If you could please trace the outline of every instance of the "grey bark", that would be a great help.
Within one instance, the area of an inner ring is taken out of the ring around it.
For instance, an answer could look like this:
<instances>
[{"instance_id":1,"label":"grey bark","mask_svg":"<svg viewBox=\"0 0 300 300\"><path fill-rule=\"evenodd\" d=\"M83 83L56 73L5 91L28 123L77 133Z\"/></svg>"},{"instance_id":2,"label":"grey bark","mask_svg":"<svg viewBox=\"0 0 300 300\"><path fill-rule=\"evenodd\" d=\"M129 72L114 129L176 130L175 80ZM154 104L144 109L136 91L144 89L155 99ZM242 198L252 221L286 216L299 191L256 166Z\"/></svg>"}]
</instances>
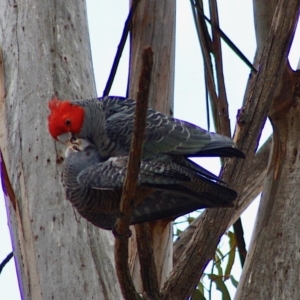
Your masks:
<instances>
[{"instance_id":1,"label":"grey bark","mask_svg":"<svg viewBox=\"0 0 300 300\"><path fill-rule=\"evenodd\" d=\"M257 0L253 0L253 5L254 21L256 37L257 49L257 57L261 57L262 52L269 32L276 7L278 0L269 0L265 1Z\"/></svg>"},{"instance_id":2,"label":"grey bark","mask_svg":"<svg viewBox=\"0 0 300 300\"><path fill-rule=\"evenodd\" d=\"M248 207L252 202L261 192L263 187L263 183L266 176L266 172L268 160L270 149L272 142L272 137L270 137L261 148L256 155L254 160L248 173L249 175L246 182L240 195L240 199L238 205L235 210L227 227L228 230L233 224L241 215ZM175 266L179 261L188 243L192 238L195 231L201 222L202 221L201 217L198 217L183 231L179 237L174 243L174 251L173 262Z\"/></svg>"},{"instance_id":3,"label":"grey bark","mask_svg":"<svg viewBox=\"0 0 300 300\"><path fill-rule=\"evenodd\" d=\"M156 0L154 1L141 1L134 16L131 39L130 71L129 90L129 96L136 100L140 73L142 65L141 60L141 56L145 47L151 47L153 54L153 65L148 102L149 106L169 115L173 113L174 79L175 51L175 2L171 0L164 1ZM172 268L172 223L164 221L151 222L151 231L158 281L161 287ZM141 294L143 290L140 278L140 267L133 238L131 240L130 256L129 258L132 274L137 289Z\"/></svg>"},{"instance_id":4,"label":"grey bark","mask_svg":"<svg viewBox=\"0 0 300 300\"><path fill-rule=\"evenodd\" d=\"M299 104L300 94L297 88L300 80L300 73L289 71L290 75L285 74L282 84L283 88L281 95L275 98L274 104L270 112L270 116L274 131L274 143L268 166L267 177L265 182L261 201L253 235L251 241L250 247L235 299L300 299L300 293L298 288L300 277L300 259L299 252L300 246L299 242L300 238L298 228L300 212L299 182L300 178L299 147L299 134L300 126L299 117L300 109Z\"/></svg>"},{"instance_id":5,"label":"grey bark","mask_svg":"<svg viewBox=\"0 0 300 300\"><path fill-rule=\"evenodd\" d=\"M61 166L64 150L60 145L56 144L47 131L47 101L55 94L62 97L81 99L97 96L94 82L85 5L85 1L0 1L0 41L3 51L5 97L0 99L0 144L8 176L16 198L5 196L20 288L23 299L122 299L117 281L114 268L111 234L97 229L79 217L66 200L60 181Z\"/></svg>"},{"instance_id":6,"label":"grey bark","mask_svg":"<svg viewBox=\"0 0 300 300\"><path fill-rule=\"evenodd\" d=\"M294 184L299 180L299 130L299 92L297 88L300 78L299 72L292 72L288 64L281 81L278 85L275 98L269 114L273 127L274 135L268 167L266 180L264 186L258 214L248 254L236 295L235 299L299 299L300 295L299 290L295 287L299 284L300 276L299 269L300 265L299 254L299 239L298 228L300 210L299 201L299 191L298 184ZM256 28L257 43L263 48L264 36L268 26L268 21L272 16L271 7L275 4L271 0L270 3L258 3L254 4L255 15L261 15L265 17Z\"/></svg>"},{"instance_id":7,"label":"grey bark","mask_svg":"<svg viewBox=\"0 0 300 300\"><path fill-rule=\"evenodd\" d=\"M231 160L230 163L225 164L225 169L222 177L229 185L240 193L248 175L247 171L251 164L266 116L268 108L272 102L276 87L284 71L287 57L287 52L290 47L295 30L295 21L298 17L299 4L299 0L292 0L288 1L280 0L275 13L276 18L273 20L270 32L262 56L260 67L256 75L252 74L252 77L249 82L251 86L248 90L246 97L245 105L240 112L235 134L235 139L238 145L246 154L246 160L242 161ZM219 239L226 229L233 214L233 209L212 209L206 211L201 218L202 220L194 234L179 262L174 268L170 276L166 282L162 291L164 296L163 299L184 299L190 295L205 267L211 258L218 243Z\"/></svg>"}]
</instances>

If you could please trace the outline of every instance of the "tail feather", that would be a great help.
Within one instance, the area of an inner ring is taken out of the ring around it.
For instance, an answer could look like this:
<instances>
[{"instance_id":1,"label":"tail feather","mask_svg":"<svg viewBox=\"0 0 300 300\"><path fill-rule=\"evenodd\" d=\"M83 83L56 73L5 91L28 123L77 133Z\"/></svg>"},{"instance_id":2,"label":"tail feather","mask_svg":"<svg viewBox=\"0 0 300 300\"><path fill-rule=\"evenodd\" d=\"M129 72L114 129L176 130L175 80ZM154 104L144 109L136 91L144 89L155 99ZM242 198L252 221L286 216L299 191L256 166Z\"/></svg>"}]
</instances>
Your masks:
<instances>
[{"instance_id":1,"label":"tail feather","mask_svg":"<svg viewBox=\"0 0 300 300\"><path fill-rule=\"evenodd\" d=\"M202 193L196 202L194 197L181 196L176 193L167 193L158 191L146 199L138 206L134 210L131 220L131 224L135 224L145 222L153 221L163 219L168 219L173 220L180 216L184 215L194 211L198 209L218 207L232 207L233 205L232 200L222 201L208 193ZM228 199L233 199L230 195Z\"/></svg>"},{"instance_id":2,"label":"tail feather","mask_svg":"<svg viewBox=\"0 0 300 300\"><path fill-rule=\"evenodd\" d=\"M230 157L245 158L245 154L240 150L236 148L232 147L219 147L221 148L203 149L196 153L192 155L189 155L189 157Z\"/></svg>"}]
</instances>

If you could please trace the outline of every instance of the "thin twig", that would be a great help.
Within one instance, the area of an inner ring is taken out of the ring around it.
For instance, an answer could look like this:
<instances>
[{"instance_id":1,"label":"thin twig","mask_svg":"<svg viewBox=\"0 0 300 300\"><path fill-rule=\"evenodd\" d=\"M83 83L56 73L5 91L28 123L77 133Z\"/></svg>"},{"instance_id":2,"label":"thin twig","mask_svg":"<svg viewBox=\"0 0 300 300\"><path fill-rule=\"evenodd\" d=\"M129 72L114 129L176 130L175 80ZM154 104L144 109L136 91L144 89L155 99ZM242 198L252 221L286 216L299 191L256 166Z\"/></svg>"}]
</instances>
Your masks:
<instances>
[{"instance_id":1,"label":"thin twig","mask_svg":"<svg viewBox=\"0 0 300 300\"><path fill-rule=\"evenodd\" d=\"M235 236L237 244L238 251L241 264L242 268L244 267L245 262L247 254L246 245L244 237L244 232L242 224L241 218L238 218L238 219L233 225Z\"/></svg>"},{"instance_id":2,"label":"thin twig","mask_svg":"<svg viewBox=\"0 0 300 300\"><path fill-rule=\"evenodd\" d=\"M125 45L128 35L129 32L131 27L133 16L140 1L141 0L136 0L132 2L132 5L127 18L125 22L124 27L122 34L121 39L119 43L112 67L110 73L109 77L106 84L105 88L103 92L103 96L105 96L109 95L112 86L117 70Z\"/></svg>"},{"instance_id":3,"label":"thin twig","mask_svg":"<svg viewBox=\"0 0 300 300\"><path fill-rule=\"evenodd\" d=\"M215 68L217 81L218 99L217 108L218 106L218 114L213 117L217 119L216 122L218 125L216 129L217 133L225 135L230 137L231 135L229 115L228 108L228 104L225 85L223 67L222 53L220 36L214 27L219 27L219 23L218 10L216 0L210 0L209 3L210 11L212 22L215 26L212 26L212 43L213 53L215 61Z\"/></svg>"},{"instance_id":4,"label":"thin twig","mask_svg":"<svg viewBox=\"0 0 300 300\"><path fill-rule=\"evenodd\" d=\"M11 252L11 253L7 255L7 256L2 262L0 265L0 275L3 269L13 256L13 252Z\"/></svg>"},{"instance_id":5,"label":"thin twig","mask_svg":"<svg viewBox=\"0 0 300 300\"><path fill-rule=\"evenodd\" d=\"M238 122L236 130L236 145L243 150L246 155L247 159L241 160L232 159L230 164L226 164L224 173L222 179L230 184L232 188L240 192L246 181L248 173L261 133L261 131L266 121L268 109L272 103L276 88L280 82L286 66L289 46L290 47L297 23L300 4L298 0L291 0L287 2L283 0L279 0L277 5L272 24L260 62L260 67L257 74L251 77L248 84L252 85L248 90L247 99L243 108L238 117ZM191 293L201 276L208 262L211 258L218 244L220 237L225 231L231 218L234 213L234 209L210 209L205 211L202 217L202 222L195 232L185 251L179 261L175 266L163 288L163 300L168 299L186 299ZM288 14L289 18L285 18Z\"/></svg>"},{"instance_id":6,"label":"thin twig","mask_svg":"<svg viewBox=\"0 0 300 300\"><path fill-rule=\"evenodd\" d=\"M243 190L240 194L239 206L237 208L234 212L232 219L229 223L227 230L234 224L237 219L261 192L263 187L264 178L266 174L267 167L269 154L271 146L272 137L269 138L260 149L257 153L251 166L248 173L247 181L243 188ZM192 221L186 230L182 232L178 239L174 243L174 249L173 263L175 266L182 255L185 249L186 245L192 238L194 232L201 222L202 220L201 215Z\"/></svg>"},{"instance_id":7,"label":"thin twig","mask_svg":"<svg viewBox=\"0 0 300 300\"><path fill-rule=\"evenodd\" d=\"M134 201L137 188L137 183L142 151L142 146L144 138L144 134L146 123L146 118L148 98L150 87L150 83L153 60L153 53L150 47L144 50L142 57L142 70L139 81L139 90L137 96L137 100L135 114L134 129L128 163L126 176L124 181L122 197L121 196L120 209L121 217L116 221L115 231L120 238L116 238L115 243L115 257L117 274L123 295L125 299L141 299L133 284L128 265L128 237L130 216L134 205Z\"/></svg>"},{"instance_id":8,"label":"thin twig","mask_svg":"<svg viewBox=\"0 0 300 300\"><path fill-rule=\"evenodd\" d=\"M213 24L210 19L203 14L203 18L213 27L216 29L221 37L227 44L237 55L250 69L256 73L257 73L257 69L254 66L241 51L230 39L222 30L221 28ZM201 11L198 12L201 13Z\"/></svg>"},{"instance_id":9,"label":"thin twig","mask_svg":"<svg viewBox=\"0 0 300 300\"><path fill-rule=\"evenodd\" d=\"M213 111L213 115L218 115L217 107L218 101L218 97L216 93L215 85L214 76L211 58L210 54L212 51L212 47L210 35L206 34L208 32L207 27L202 17L203 12L199 15L199 11L203 9L202 1L200 0L195 3L194 4L194 0L191 0L191 4L193 16L200 45L202 52L204 64L205 80L206 85L211 101L211 106ZM214 124L217 129L216 119L214 119ZM207 113L209 116L209 111Z\"/></svg>"},{"instance_id":10,"label":"thin twig","mask_svg":"<svg viewBox=\"0 0 300 300\"><path fill-rule=\"evenodd\" d=\"M216 71L218 94L218 115L213 117L217 118L216 122L218 125L217 132L224 135L231 136L230 124L228 108L228 102L226 94L225 83L224 79L223 66L222 53L220 37L219 31L216 29L220 27L219 26L218 9L216 0L210 0L209 3L211 17L212 31L212 37L213 52L215 59ZM242 267L244 266L245 258L247 254L243 232L241 218L239 218L233 225L237 243L237 246Z\"/></svg>"}]
</instances>

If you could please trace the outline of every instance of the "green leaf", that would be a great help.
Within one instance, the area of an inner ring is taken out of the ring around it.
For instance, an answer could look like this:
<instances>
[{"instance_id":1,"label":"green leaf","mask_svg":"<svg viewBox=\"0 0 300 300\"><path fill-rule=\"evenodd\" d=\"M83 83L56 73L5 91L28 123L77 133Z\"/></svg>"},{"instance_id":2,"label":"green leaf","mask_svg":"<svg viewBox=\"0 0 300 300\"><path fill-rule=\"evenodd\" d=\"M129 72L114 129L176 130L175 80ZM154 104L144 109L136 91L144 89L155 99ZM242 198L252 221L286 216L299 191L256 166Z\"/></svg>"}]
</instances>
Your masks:
<instances>
[{"instance_id":1,"label":"green leaf","mask_svg":"<svg viewBox=\"0 0 300 300\"><path fill-rule=\"evenodd\" d=\"M192 295L191 300L206 300L206 299L203 294L202 294L200 290L196 289L195 289Z\"/></svg>"},{"instance_id":2,"label":"green leaf","mask_svg":"<svg viewBox=\"0 0 300 300\"><path fill-rule=\"evenodd\" d=\"M191 224L195 219L195 217L193 217L189 216L187 219L188 223Z\"/></svg>"},{"instance_id":3,"label":"green leaf","mask_svg":"<svg viewBox=\"0 0 300 300\"><path fill-rule=\"evenodd\" d=\"M238 285L238 282L234 277L233 275L230 275L230 279L232 284L236 289Z\"/></svg>"},{"instance_id":4,"label":"green leaf","mask_svg":"<svg viewBox=\"0 0 300 300\"><path fill-rule=\"evenodd\" d=\"M176 236L180 236L182 232L181 230L177 228L176 235Z\"/></svg>"},{"instance_id":5,"label":"green leaf","mask_svg":"<svg viewBox=\"0 0 300 300\"><path fill-rule=\"evenodd\" d=\"M224 255L218 247L216 250L216 255L220 256L219 257L219 260L223 260L221 259L225 256Z\"/></svg>"},{"instance_id":6,"label":"green leaf","mask_svg":"<svg viewBox=\"0 0 300 300\"><path fill-rule=\"evenodd\" d=\"M200 281L198 284L198 289L202 294L203 296L204 294L204 286L202 282Z\"/></svg>"},{"instance_id":7,"label":"green leaf","mask_svg":"<svg viewBox=\"0 0 300 300\"><path fill-rule=\"evenodd\" d=\"M229 238L229 242L230 250L228 254L228 261L225 269L225 273L224 275L226 279L229 278L232 268L233 265L235 260L236 250L236 240L235 235L234 233L229 231L227 234Z\"/></svg>"},{"instance_id":8,"label":"green leaf","mask_svg":"<svg viewBox=\"0 0 300 300\"><path fill-rule=\"evenodd\" d=\"M215 265L217 269L218 273L218 275L222 277L223 276L223 272L221 264L221 261L217 255L215 253L214 262L215 260Z\"/></svg>"},{"instance_id":9,"label":"green leaf","mask_svg":"<svg viewBox=\"0 0 300 300\"><path fill-rule=\"evenodd\" d=\"M220 277L216 277L214 281L216 285L217 291L218 289L221 293L222 295L222 300L231 300L231 298L227 288L222 278Z\"/></svg>"}]
</instances>

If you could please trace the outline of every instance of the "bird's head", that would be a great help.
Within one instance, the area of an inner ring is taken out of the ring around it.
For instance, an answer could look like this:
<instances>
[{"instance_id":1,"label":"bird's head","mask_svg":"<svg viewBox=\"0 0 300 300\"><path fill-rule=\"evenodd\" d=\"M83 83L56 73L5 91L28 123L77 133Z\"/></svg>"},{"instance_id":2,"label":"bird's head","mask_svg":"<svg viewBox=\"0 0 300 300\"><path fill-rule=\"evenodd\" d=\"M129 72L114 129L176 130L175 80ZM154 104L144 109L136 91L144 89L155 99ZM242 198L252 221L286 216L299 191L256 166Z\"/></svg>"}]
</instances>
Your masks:
<instances>
[{"instance_id":1,"label":"bird's head","mask_svg":"<svg viewBox=\"0 0 300 300\"><path fill-rule=\"evenodd\" d=\"M71 168L69 167L75 168L79 171L80 171L84 168L86 168L94 165L98 163L103 161L96 147L92 144L86 140L82 139L79 139L72 141L70 146L66 149L65 153L67 168Z\"/></svg>"},{"instance_id":2,"label":"bird's head","mask_svg":"<svg viewBox=\"0 0 300 300\"><path fill-rule=\"evenodd\" d=\"M65 157L67 157L71 155L71 153L84 152L82 151L91 150L92 148L93 152L95 149L97 153L98 152L95 146L86 140L84 139L74 139L69 143L69 147L67 148L65 153Z\"/></svg>"},{"instance_id":3,"label":"bird's head","mask_svg":"<svg viewBox=\"0 0 300 300\"><path fill-rule=\"evenodd\" d=\"M59 100L55 97L49 101L48 106L50 110L50 113L48 117L48 128L51 135L54 139L59 141L63 143L68 143L73 135L79 134L82 128L84 120L84 111L83 107L73 103L69 100Z\"/></svg>"}]
</instances>

